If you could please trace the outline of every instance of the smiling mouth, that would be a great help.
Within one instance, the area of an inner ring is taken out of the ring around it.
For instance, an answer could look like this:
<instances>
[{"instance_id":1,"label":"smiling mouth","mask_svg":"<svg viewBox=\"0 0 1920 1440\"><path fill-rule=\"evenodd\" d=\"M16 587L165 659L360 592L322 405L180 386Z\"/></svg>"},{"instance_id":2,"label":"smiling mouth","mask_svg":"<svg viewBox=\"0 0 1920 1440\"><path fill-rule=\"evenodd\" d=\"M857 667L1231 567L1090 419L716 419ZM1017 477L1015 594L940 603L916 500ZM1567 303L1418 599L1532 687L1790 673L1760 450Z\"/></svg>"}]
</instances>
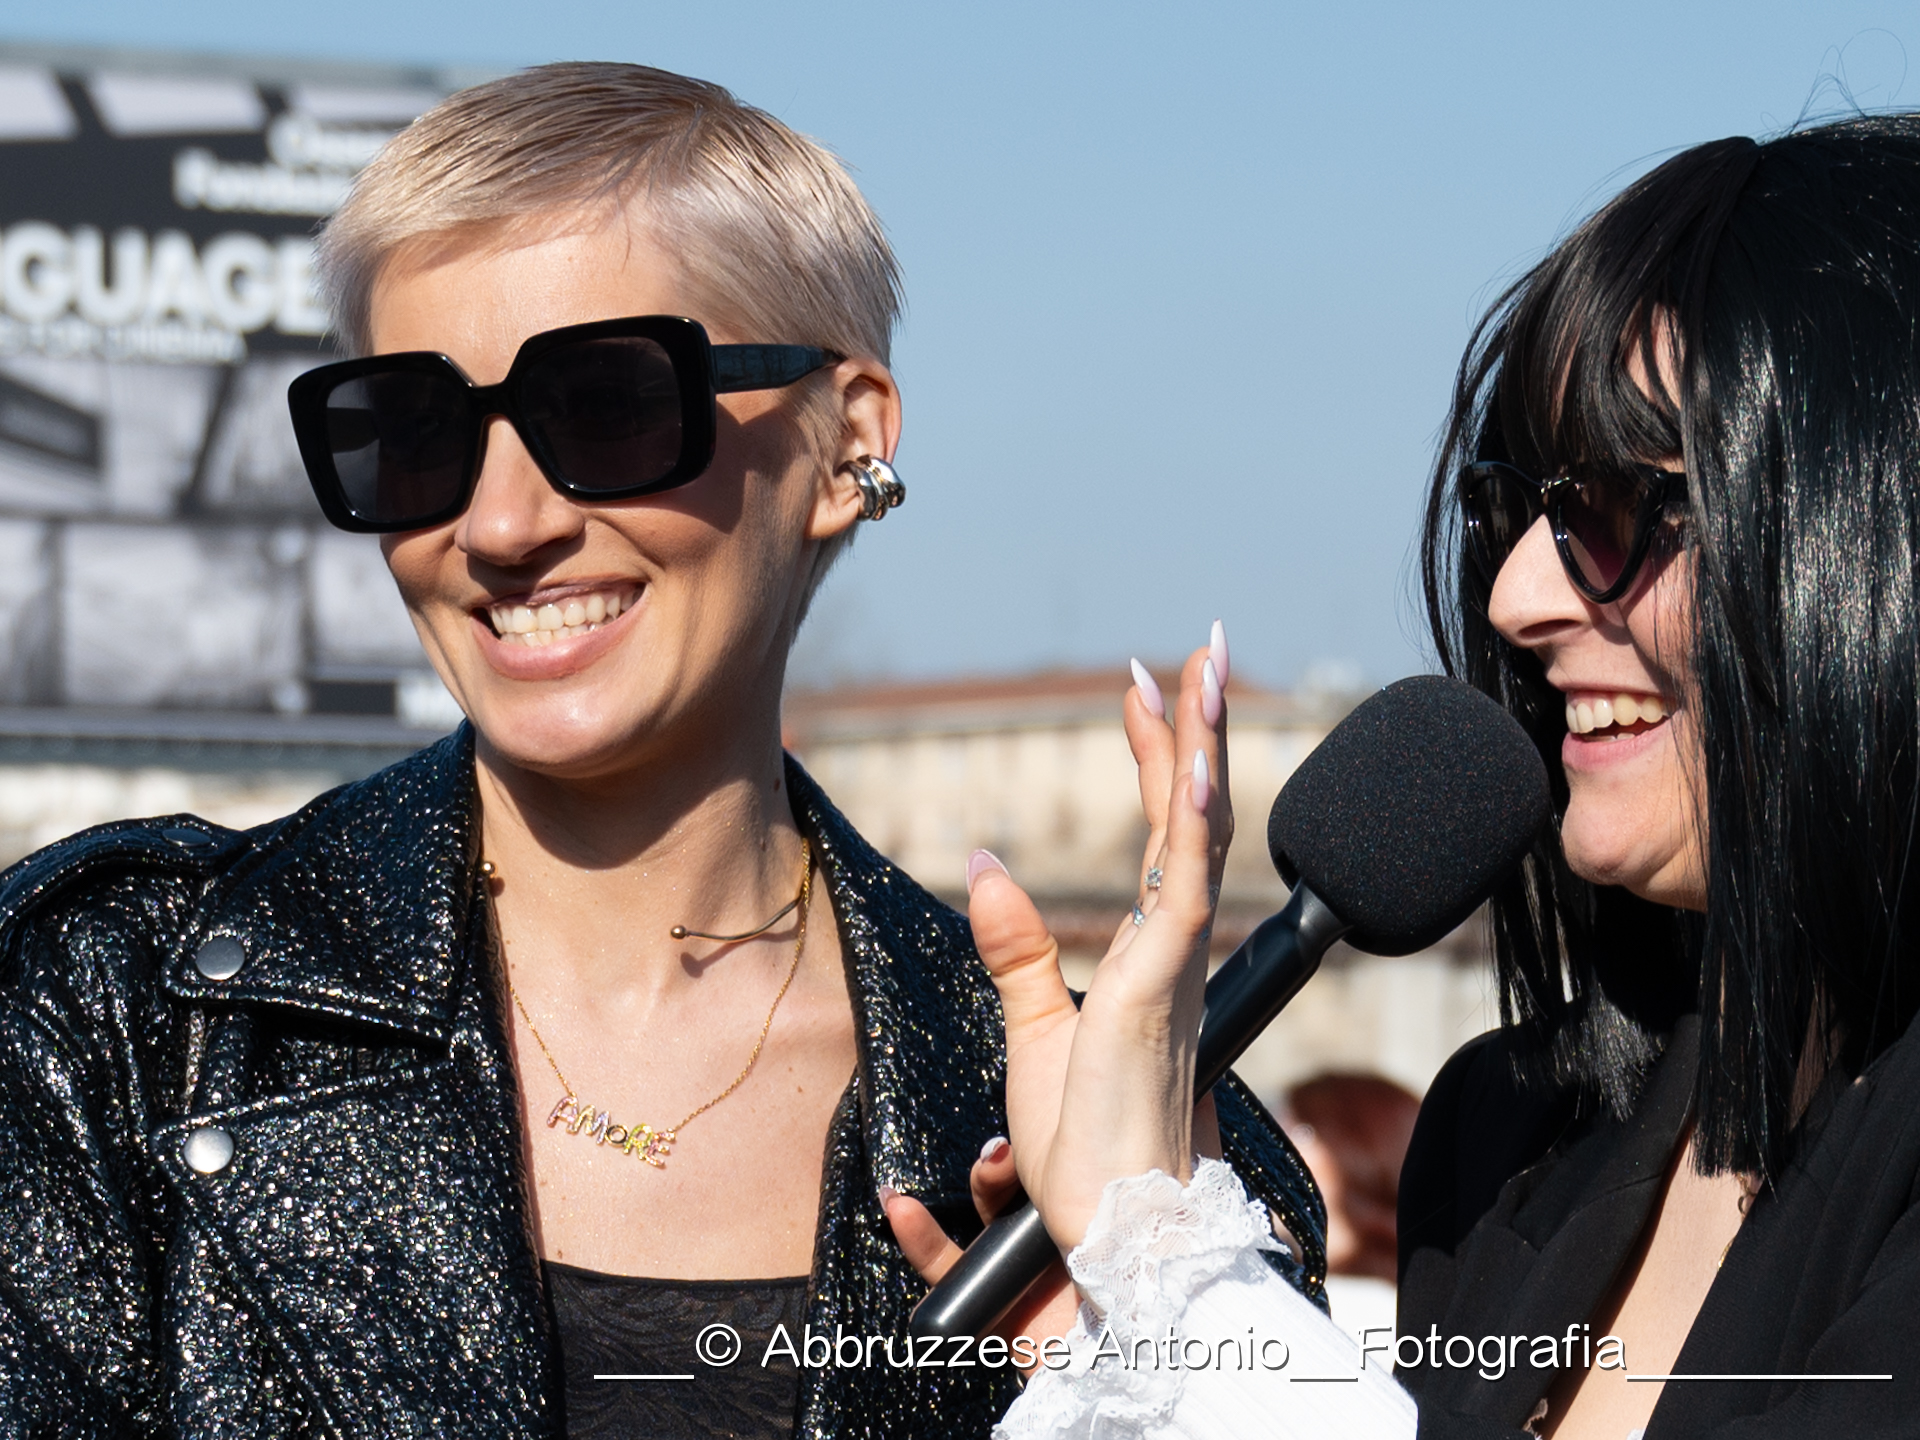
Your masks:
<instances>
[{"instance_id":1,"label":"smiling mouth","mask_svg":"<svg viewBox=\"0 0 1920 1440\"><path fill-rule=\"evenodd\" d=\"M1597 742L1614 741L1645 732L1664 722L1670 712L1669 704L1660 696L1621 694L1607 695L1586 694L1567 697L1566 712L1568 732L1584 740Z\"/></svg>"},{"instance_id":2,"label":"smiling mouth","mask_svg":"<svg viewBox=\"0 0 1920 1440\"><path fill-rule=\"evenodd\" d=\"M637 602L638 591L608 589L556 596L536 604L501 603L486 607L476 613L484 617L497 637L505 643L539 647L584 635L611 623Z\"/></svg>"}]
</instances>

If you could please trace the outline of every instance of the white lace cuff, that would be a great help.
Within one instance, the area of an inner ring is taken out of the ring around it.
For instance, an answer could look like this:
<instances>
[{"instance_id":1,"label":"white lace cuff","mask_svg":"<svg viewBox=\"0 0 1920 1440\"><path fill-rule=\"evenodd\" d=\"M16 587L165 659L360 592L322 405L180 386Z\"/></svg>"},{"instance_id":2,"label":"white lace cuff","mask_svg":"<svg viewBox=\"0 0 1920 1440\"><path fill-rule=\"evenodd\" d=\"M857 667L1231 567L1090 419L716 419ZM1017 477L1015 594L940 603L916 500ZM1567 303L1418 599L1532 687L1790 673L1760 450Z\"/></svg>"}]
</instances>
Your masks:
<instances>
[{"instance_id":1,"label":"white lace cuff","mask_svg":"<svg viewBox=\"0 0 1920 1440\"><path fill-rule=\"evenodd\" d=\"M1116 1363L1116 1356L1132 1355L1135 1340L1163 1340L1179 1334L1188 1304L1200 1289L1228 1275L1255 1281L1267 1270L1261 1252L1279 1250L1264 1205L1250 1198L1231 1168L1219 1160L1201 1159L1187 1187L1159 1170L1109 1182L1083 1242L1067 1257L1068 1268L1087 1300L1067 1338L1072 1358L1063 1370L1040 1370L994 1432L995 1440L1079 1440L1147 1436L1165 1427L1180 1400L1185 1379L1179 1368Z\"/></svg>"},{"instance_id":2,"label":"white lace cuff","mask_svg":"<svg viewBox=\"0 0 1920 1440\"><path fill-rule=\"evenodd\" d=\"M1177 1324L1195 1291L1230 1270L1263 1264L1257 1253L1282 1249L1273 1233L1265 1205L1249 1197L1233 1170L1221 1160L1200 1159L1187 1186L1158 1170L1108 1183L1083 1243L1068 1256L1069 1270L1084 1296L1123 1342L1139 1335L1161 1335Z\"/></svg>"}]
</instances>

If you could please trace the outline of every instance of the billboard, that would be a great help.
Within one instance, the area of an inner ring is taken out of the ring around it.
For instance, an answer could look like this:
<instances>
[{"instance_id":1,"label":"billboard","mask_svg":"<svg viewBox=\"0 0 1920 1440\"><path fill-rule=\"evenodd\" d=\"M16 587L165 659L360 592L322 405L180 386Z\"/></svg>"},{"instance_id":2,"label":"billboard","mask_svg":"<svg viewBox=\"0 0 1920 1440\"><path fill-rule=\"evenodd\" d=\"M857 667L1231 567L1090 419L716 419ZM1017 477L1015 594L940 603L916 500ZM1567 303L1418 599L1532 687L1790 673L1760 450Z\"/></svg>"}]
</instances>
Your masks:
<instances>
[{"instance_id":1,"label":"billboard","mask_svg":"<svg viewBox=\"0 0 1920 1440\"><path fill-rule=\"evenodd\" d=\"M371 539L330 531L310 497L285 410L286 384L328 354L313 273L313 234L381 143L455 86L450 76L371 68L270 66L0 47L0 705L386 714L426 723L451 718Z\"/></svg>"}]
</instances>

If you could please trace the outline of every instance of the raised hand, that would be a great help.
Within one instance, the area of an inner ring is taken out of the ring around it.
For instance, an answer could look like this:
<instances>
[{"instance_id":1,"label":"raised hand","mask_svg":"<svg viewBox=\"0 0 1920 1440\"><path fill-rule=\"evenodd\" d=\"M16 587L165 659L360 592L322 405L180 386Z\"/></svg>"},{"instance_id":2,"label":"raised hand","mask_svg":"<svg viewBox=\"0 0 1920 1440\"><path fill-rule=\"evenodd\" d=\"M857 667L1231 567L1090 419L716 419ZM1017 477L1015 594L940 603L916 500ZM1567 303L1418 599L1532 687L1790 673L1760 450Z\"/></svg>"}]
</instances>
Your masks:
<instances>
[{"instance_id":1,"label":"raised hand","mask_svg":"<svg viewBox=\"0 0 1920 1440\"><path fill-rule=\"evenodd\" d=\"M1029 898L990 853L976 852L969 865L970 913L979 950L1000 992L1008 1030L1008 1102L1013 1166L1061 1248L1079 1243L1107 1181L1156 1168L1187 1179L1194 1150L1218 1151L1210 1102L1195 1116L1192 1075L1213 910L1233 823L1226 793L1223 686L1229 659L1218 624L1210 644L1187 659L1171 720L1157 686L1140 666L1125 702L1125 726L1139 770L1143 807L1150 831L1142 862L1140 901L1119 930L1078 1010L1059 971L1058 947ZM929 1280L940 1278L960 1252L911 1197L883 1193L882 1201L905 1252ZM1005 1329L1037 1335L1061 1333L1072 1319L1072 1296L1062 1271L1034 1288ZM984 1217L998 1211L1012 1191L1007 1154L992 1146L973 1173L975 1200Z\"/></svg>"},{"instance_id":2,"label":"raised hand","mask_svg":"<svg viewBox=\"0 0 1920 1440\"><path fill-rule=\"evenodd\" d=\"M1008 1031L1008 1113L1015 1162L1021 1182L1063 1249L1078 1244L1109 1180L1157 1169L1187 1179L1194 1150L1194 1063L1214 905L1233 822L1225 791L1224 638L1188 657L1170 717L1153 692L1137 684L1125 701L1127 731L1140 772L1143 805L1150 827L1139 906L1121 926L1077 1011L1059 971L1057 947L1030 899L992 857L975 856L969 906L977 945L1000 993Z\"/></svg>"}]
</instances>

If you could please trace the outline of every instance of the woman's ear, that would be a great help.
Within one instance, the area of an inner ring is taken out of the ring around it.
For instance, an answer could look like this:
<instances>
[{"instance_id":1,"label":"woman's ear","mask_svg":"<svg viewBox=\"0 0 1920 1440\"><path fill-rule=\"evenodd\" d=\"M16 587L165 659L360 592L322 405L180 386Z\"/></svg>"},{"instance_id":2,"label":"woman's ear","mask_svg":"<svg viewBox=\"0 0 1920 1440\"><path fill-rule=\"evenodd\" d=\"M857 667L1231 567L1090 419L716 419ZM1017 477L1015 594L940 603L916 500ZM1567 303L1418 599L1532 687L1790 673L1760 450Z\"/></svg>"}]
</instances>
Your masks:
<instances>
[{"instance_id":1,"label":"woman's ear","mask_svg":"<svg viewBox=\"0 0 1920 1440\"><path fill-rule=\"evenodd\" d=\"M863 497L853 474L854 462L866 456L891 461L897 447L902 423L902 411L898 388L888 367L869 357L854 357L840 362L831 374L838 405L839 439L831 454L831 467L819 485L807 531L808 539L823 540L841 534L859 520Z\"/></svg>"}]
</instances>

